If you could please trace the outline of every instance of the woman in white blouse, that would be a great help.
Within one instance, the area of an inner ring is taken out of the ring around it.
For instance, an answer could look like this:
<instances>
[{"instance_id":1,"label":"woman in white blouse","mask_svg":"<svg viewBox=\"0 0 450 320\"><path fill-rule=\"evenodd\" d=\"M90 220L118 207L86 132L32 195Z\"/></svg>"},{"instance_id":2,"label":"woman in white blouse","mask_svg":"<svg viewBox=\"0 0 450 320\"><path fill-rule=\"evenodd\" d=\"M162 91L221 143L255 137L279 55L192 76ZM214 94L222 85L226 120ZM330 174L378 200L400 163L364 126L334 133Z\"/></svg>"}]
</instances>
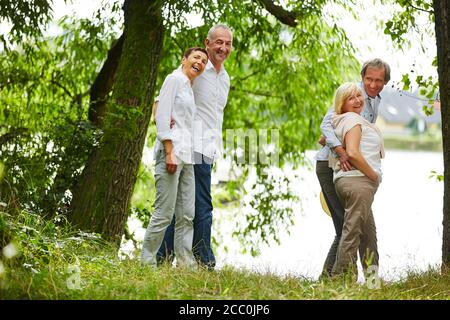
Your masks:
<instances>
[{"instance_id":1,"label":"woman in white blouse","mask_svg":"<svg viewBox=\"0 0 450 320\"><path fill-rule=\"evenodd\" d=\"M155 267L157 266L156 254L162 243L165 231L170 224L174 214L176 218L174 248L178 266L195 267L196 263L192 253L193 225L195 197L195 185L193 165L194 161L193 146L193 133L195 109L196 109L192 87L192 81L203 72L208 60L208 55L205 49L196 47L186 50L182 59L182 66L167 76L161 88L159 96L159 104L155 114L155 121L157 129L154 156L156 161L155 172L155 178L156 192L154 210L144 238L142 253L142 262Z\"/></svg>"},{"instance_id":2,"label":"woman in white blouse","mask_svg":"<svg viewBox=\"0 0 450 320\"><path fill-rule=\"evenodd\" d=\"M353 83L345 83L338 88L335 95L334 105L336 114L332 118L332 122L336 135L343 144L350 158L350 162L353 167L350 171L341 170L339 161L330 156L330 164L334 171L334 182L338 196L345 210L343 230L339 245L335 264L332 271L333 275L349 272L357 273L356 263L358 249L363 269L367 270L369 266L375 266L374 273L378 265L378 255L375 223L371 207L378 187L381 180L381 160L384 156L383 139L381 133L377 127L359 115L364 107L364 96L360 87Z\"/></svg>"}]
</instances>

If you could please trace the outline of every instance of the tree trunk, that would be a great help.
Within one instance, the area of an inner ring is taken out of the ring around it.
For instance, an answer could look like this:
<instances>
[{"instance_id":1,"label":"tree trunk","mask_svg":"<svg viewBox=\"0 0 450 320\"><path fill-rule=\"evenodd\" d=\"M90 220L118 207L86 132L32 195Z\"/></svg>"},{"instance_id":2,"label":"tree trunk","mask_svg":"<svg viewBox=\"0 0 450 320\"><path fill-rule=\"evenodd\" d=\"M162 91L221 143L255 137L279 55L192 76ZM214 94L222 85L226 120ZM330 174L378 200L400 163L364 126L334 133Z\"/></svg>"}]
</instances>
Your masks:
<instances>
[{"instance_id":1,"label":"tree trunk","mask_svg":"<svg viewBox=\"0 0 450 320\"><path fill-rule=\"evenodd\" d=\"M98 127L101 127L103 118L104 118L106 111L106 106L107 98L112 89L114 82L116 79L116 73L122 52L124 37L123 33L115 42L109 51L107 58L96 78L91 88L90 97L89 120Z\"/></svg>"},{"instance_id":2,"label":"tree trunk","mask_svg":"<svg viewBox=\"0 0 450 320\"><path fill-rule=\"evenodd\" d=\"M435 17L435 27L437 43L438 72L439 78L439 86L441 105L442 128L443 144L444 166L444 188L443 211L443 233L442 256L442 265L444 270L450 268L450 108L450 32L449 28L450 10L450 2L447 0L434 0L433 2Z\"/></svg>"},{"instance_id":3,"label":"tree trunk","mask_svg":"<svg viewBox=\"0 0 450 320\"><path fill-rule=\"evenodd\" d=\"M125 27L123 49L118 67L111 100L108 105L103 124L103 134L99 147L92 153L74 190L71 208L68 218L74 226L84 230L99 233L106 239L119 244L124 231L124 227L128 217L129 205L139 167L151 113L151 103L155 89L158 68L161 56L163 37L163 30L161 10L162 1L136 0L125 0L124 7Z\"/></svg>"},{"instance_id":4,"label":"tree trunk","mask_svg":"<svg viewBox=\"0 0 450 320\"><path fill-rule=\"evenodd\" d=\"M82 128L75 127L70 144L66 147L65 152L50 190L41 198L40 208L42 208L44 217L51 220L58 212L64 212L61 201L63 200L66 190L73 190L75 184L78 179L78 175L74 172L85 164L89 155L92 151L90 147L83 141L79 137L83 135ZM123 33L113 44L108 53L107 58L90 89L90 105L88 113L88 118L95 127L101 128L106 111L107 96L111 93L116 77L116 73L122 51L124 36ZM74 101L75 107L80 108L81 102Z\"/></svg>"}]
</instances>

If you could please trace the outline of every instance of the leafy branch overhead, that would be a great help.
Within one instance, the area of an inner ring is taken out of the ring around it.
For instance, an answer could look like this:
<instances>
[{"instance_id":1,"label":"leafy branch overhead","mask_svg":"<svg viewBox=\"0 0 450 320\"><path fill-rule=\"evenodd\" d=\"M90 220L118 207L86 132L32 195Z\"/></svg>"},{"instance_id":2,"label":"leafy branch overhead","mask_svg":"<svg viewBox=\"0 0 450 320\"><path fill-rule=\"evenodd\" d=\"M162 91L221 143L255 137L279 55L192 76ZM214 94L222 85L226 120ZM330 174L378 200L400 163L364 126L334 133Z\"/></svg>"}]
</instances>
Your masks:
<instances>
[{"instance_id":1,"label":"leafy branch overhead","mask_svg":"<svg viewBox=\"0 0 450 320\"><path fill-rule=\"evenodd\" d=\"M434 32L434 30L423 30L423 25L419 26L417 18L420 13L427 15L430 22L433 22L434 17L434 13L431 0L388 0L388 2L399 5L400 9L395 12L392 18L385 23L384 33L390 36L393 42L400 48L405 45L406 39L405 35L412 30L415 30L417 34L427 33L427 35ZM430 23L426 28L428 28L434 24Z\"/></svg>"},{"instance_id":2,"label":"leafy branch overhead","mask_svg":"<svg viewBox=\"0 0 450 320\"><path fill-rule=\"evenodd\" d=\"M105 193L117 190L117 185L106 187L102 184L124 182L134 194L110 195L114 199L132 199L130 211L128 203L117 203L113 209L121 211L116 216L111 209L94 225L92 218L86 227L102 232L106 221L123 225L131 211L142 212L151 208L152 190L149 169L141 167L126 180L123 175L128 173L130 158L138 164L143 152L139 145L130 157L124 155L131 150L115 151L104 157L101 167L93 167L88 158L92 151L104 147L114 150L118 146L129 147L130 143L121 141L136 133L143 142L147 131L138 126L138 120L147 113L123 102L121 108L113 102L142 101L133 96L128 99L116 98L119 88L117 77L123 56L134 42L126 43L127 32L113 33L116 20L104 18L109 15L105 8L92 19L76 20L66 19L61 22L62 35L48 38L37 32L31 41L22 44L18 49L0 55L2 61L0 79L2 91L0 117L5 125L0 131L0 135L8 134L22 125L30 131L28 139L17 137L7 143L28 146L21 149L2 149L6 165L15 170L6 177L11 180L22 205L47 214L66 213L75 200L81 204L74 185L80 184L79 190L92 194L91 190L98 190L105 195L92 202L99 209L107 197ZM352 56L353 48L341 29L329 27L322 17L320 8L326 1L287 2L286 10L272 2L245 1L206 2L170 1L165 4L172 10L162 10L166 31L164 35L164 54L149 50L142 51L148 61L161 57L157 72L157 89L168 73L179 65L180 55L185 48L202 44L209 27L215 23L224 22L234 30L234 51L226 63L232 86L224 118L224 128L277 129L280 133L280 167L289 162L296 166L302 164L304 151L314 146L319 133L320 119L329 105L335 86L357 72L358 63ZM276 208L268 204L278 202L279 196L289 200L297 196L286 191L281 195L268 193L265 187L254 198L263 200L252 203L262 223L242 225L266 240L277 237L278 227L271 225L270 215L280 217L280 226L289 226L293 216L292 210L284 207ZM200 13L206 24L193 29L181 18L186 11ZM133 65L138 67L122 85L125 93L130 79L137 79L144 64L133 59ZM82 169L91 166L90 183L80 183ZM114 171L109 161L122 161L115 157L125 157L127 162ZM279 22L282 17L289 17L285 22L301 24L301 31ZM154 127L149 127L147 141L154 141ZM112 172L120 173L120 178L106 179L106 175ZM118 125L130 129L118 135ZM95 209L82 209L82 218ZM102 167L109 171L95 178L95 172L102 172ZM251 221L255 211L247 212L247 221ZM104 123L105 114L111 119ZM134 15L124 20L129 23ZM147 86L143 83L133 89ZM138 182L133 191L134 181Z\"/></svg>"},{"instance_id":3,"label":"leafy branch overhead","mask_svg":"<svg viewBox=\"0 0 450 320\"><path fill-rule=\"evenodd\" d=\"M259 3L269 12L274 16L281 22L292 27L298 26L297 25L297 21L298 15L297 13L286 10L281 6L280 5L276 5L273 1L267 0L254 0Z\"/></svg>"},{"instance_id":4,"label":"leafy branch overhead","mask_svg":"<svg viewBox=\"0 0 450 320\"><path fill-rule=\"evenodd\" d=\"M0 0L0 22L8 22L11 26L10 31L5 34L0 32L0 37L5 47L8 48L8 42L20 42L24 36L33 36L42 34L42 28L46 26L52 17L52 1L22 1Z\"/></svg>"}]
</instances>

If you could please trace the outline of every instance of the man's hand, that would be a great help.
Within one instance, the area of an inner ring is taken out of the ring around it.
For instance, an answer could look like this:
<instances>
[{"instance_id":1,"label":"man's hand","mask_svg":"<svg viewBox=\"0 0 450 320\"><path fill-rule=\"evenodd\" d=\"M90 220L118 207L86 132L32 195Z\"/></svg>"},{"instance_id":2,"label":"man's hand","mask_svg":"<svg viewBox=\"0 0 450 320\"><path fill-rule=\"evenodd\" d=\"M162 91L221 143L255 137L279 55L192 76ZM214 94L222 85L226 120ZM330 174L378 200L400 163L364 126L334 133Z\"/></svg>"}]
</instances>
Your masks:
<instances>
[{"instance_id":1,"label":"man's hand","mask_svg":"<svg viewBox=\"0 0 450 320\"><path fill-rule=\"evenodd\" d=\"M348 171L352 170L352 166L349 161L349 157L345 149L341 146L338 146L334 148L334 151L337 153L340 164L343 171Z\"/></svg>"},{"instance_id":2,"label":"man's hand","mask_svg":"<svg viewBox=\"0 0 450 320\"><path fill-rule=\"evenodd\" d=\"M167 172L170 174L174 174L176 172L177 168L177 160L175 154L172 152L167 153L166 151L165 156L165 160Z\"/></svg>"},{"instance_id":3,"label":"man's hand","mask_svg":"<svg viewBox=\"0 0 450 320\"><path fill-rule=\"evenodd\" d=\"M153 121L156 125L156 118L155 120L156 112L158 107L159 101L155 101L152 107L152 116L151 116L153 120ZM171 130L173 128L175 124L175 121L172 116L171 118L170 127Z\"/></svg>"},{"instance_id":4,"label":"man's hand","mask_svg":"<svg viewBox=\"0 0 450 320\"><path fill-rule=\"evenodd\" d=\"M325 146L326 144L326 139L324 135L321 135L318 142L320 145Z\"/></svg>"}]
</instances>

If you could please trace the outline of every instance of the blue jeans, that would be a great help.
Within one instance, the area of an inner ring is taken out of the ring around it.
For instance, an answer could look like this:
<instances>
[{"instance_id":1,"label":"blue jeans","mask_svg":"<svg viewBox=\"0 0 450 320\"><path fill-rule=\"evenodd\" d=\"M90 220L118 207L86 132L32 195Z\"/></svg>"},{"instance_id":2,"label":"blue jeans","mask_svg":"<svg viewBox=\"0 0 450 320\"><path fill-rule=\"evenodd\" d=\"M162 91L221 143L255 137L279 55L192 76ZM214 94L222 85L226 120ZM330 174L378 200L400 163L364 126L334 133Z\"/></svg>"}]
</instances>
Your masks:
<instances>
[{"instance_id":1,"label":"blue jeans","mask_svg":"<svg viewBox=\"0 0 450 320\"><path fill-rule=\"evenodd\" d=\"M216 263L214 254L211 247L212 210L213 210L211 194L211 182L212 160L202 155L200 162L197 159L201 154L196 154L196 165L194 163L195 186L195 215L193 223L194 227L194 232L192 249L194 256L198 262L210 269L214 268ZM165 261L172 261L174 257L174 236L175 216L166 231L163 242L157 254L158 262L160 264Z\"/></svg>"}]
</instances>

